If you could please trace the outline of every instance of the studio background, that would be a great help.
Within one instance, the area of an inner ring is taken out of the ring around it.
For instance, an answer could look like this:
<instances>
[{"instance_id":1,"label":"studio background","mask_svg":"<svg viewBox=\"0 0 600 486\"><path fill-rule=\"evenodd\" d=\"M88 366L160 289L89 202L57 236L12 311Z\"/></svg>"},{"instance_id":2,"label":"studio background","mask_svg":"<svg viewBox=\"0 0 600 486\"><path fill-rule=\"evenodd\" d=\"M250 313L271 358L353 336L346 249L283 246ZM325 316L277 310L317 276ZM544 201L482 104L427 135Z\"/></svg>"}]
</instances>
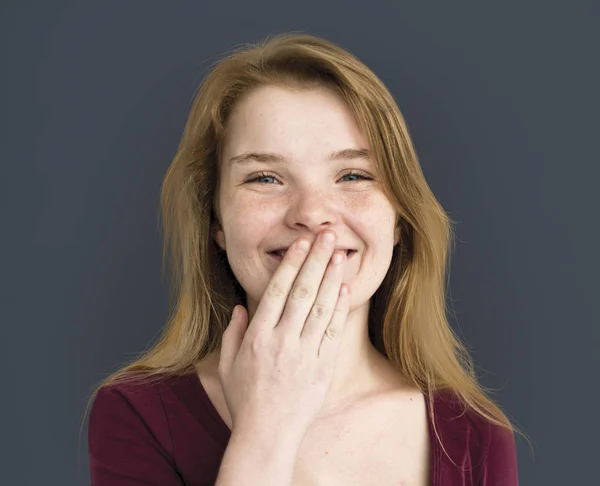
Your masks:
<instances>
[{"instance_id":1,"label":"studio background","mask_svg":"<svg viewBox=\"0 0 600 486\"><path fill-rule=\"evenodd\" d=\"M10 485L89 485L86 427L78 443L82 415L93 385L154 342L168 315L168 280L161 275L161 236L158 230L159 191L164 174L174 156L195 91L210 67L230 48L277 33L296 30L324 37L353 52L387 84L404 115L427 180L444 208L458 224L450 269L451 324L468 344L483 385L499 391L492 396L533 441L533 447L517 436L521 485L579 485L595 483L599 458L598 375L599 365L598 266L598 170L599 3L590 1L448 2L444 1L294 2L109 1L91 2L2 1L0 20L2 47L1 173L2 261L1 283L3 393L0 483Z\"/></svg>"}]
</instances>

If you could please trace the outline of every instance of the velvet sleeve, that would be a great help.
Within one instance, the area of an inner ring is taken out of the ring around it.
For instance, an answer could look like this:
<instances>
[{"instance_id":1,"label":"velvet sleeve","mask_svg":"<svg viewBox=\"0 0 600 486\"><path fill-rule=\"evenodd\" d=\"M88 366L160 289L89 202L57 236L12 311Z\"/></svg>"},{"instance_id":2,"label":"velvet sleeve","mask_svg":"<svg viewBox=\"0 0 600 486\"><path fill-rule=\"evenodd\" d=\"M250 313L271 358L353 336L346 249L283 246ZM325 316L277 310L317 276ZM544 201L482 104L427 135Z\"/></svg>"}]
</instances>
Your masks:
<instances>
[{"instance_id":1,"label":"velvet sleeve","mask_svg":"<svg viewBox=\"0 0 600 486\"><path fill-rule=\"evenodd\" d=\"M485 455L479 483L480 486L518 486L518 473L516 447L513 433L502 427L492 424L488 424L488 441L487 451Z\"/></svg>"},{"instance_id":2,"label":"velvet sleeve","mask_svg":"<svg viewBox=\"0 0 600 486\"><path fill-rule=\"evenodd\" d=\"M90 413L88 429L88 438L91 486L183 486L172 459L172 453L169 449L168 426L158 393L130 393L118 388L101 388L97 394Z\"/></svg>"}]
</instances>

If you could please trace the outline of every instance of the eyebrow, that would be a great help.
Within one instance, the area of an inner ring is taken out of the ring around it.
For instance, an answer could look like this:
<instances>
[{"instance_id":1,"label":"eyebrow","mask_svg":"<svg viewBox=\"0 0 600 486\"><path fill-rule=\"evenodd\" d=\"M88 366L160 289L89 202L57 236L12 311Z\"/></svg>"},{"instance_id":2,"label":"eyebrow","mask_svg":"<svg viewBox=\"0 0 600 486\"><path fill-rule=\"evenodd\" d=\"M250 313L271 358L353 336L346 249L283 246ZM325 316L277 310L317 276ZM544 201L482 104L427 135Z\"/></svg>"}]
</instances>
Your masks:
<instances>
[{"instance_id":1,"label":"eyebrow","mask_svg":"<svg viewBox=\"0 0 600 486\"><path fill-rule=\"evenodd\" d=\"M229 161L229 165L231 166L235 164L243 164L253 160L265 163L284 163L288 161L283 155L271 152L263 152L249 151L233 157ZM339 160L351 160L361 158L370 158L370 150L364 148L356 149L348 148L332 152L326 159L330 161Z\"/></svg>"}]
</instances>

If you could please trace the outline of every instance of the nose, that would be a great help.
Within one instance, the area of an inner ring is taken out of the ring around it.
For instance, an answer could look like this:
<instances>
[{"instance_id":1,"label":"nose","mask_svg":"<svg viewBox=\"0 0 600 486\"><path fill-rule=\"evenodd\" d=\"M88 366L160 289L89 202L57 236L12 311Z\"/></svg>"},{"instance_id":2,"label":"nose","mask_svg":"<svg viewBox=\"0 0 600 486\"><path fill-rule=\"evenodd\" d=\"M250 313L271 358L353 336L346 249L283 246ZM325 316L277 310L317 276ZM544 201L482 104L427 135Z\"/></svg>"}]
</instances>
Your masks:
<instances>
[{"instance_id":1,"label":"nose","mask_svg":"<svg viewBox=\"0 0 600 486\"><path fill-rule=\"evenodd\" d=\"M292 200L289 208L287 212L287 222L289 226L302 230L307 230L316 236L321 231L325 229L336 225L338 216L333 198L329 194L309 189L296 195Z\"/></svg>"}]
</instances>

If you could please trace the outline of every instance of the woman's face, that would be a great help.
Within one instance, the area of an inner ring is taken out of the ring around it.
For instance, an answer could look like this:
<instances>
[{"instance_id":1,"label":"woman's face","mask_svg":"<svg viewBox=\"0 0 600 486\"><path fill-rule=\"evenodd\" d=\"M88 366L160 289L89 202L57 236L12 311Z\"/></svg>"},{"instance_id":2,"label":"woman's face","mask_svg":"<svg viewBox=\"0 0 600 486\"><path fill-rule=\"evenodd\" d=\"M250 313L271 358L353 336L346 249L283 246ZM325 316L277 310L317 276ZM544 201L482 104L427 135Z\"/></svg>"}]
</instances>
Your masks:
<instances>
[{"instance_id":1,"label":"woman's face","mask_svg":"<svg viewBox=\"0 0 600 486\"><path fill-rule=\"evenodd\" d=\"M361 175L374 179L375 172L368 157L328 159L331 153L346 149L369 149L343 99L330 90L293 91L268 85L252 91L237 104L227 123L225 143L220 164L219 217L222 225L216 233L216 242L224 249L233 272L247 295L248 311L252 316L279 262L269 251L288 247L301 236L313 241L319 232L328 228L337 234L337 248L357 250L345 263L344 281L350 284L352 291L351 311L368 303L387 273L398 234L395 230L396 213L382 191L379 181L363 179ZM283 161L274 161L266 157L250 157L236 162L230 160L243 154L267 152L280 155Z\"/></svg>"}]
</instances>

